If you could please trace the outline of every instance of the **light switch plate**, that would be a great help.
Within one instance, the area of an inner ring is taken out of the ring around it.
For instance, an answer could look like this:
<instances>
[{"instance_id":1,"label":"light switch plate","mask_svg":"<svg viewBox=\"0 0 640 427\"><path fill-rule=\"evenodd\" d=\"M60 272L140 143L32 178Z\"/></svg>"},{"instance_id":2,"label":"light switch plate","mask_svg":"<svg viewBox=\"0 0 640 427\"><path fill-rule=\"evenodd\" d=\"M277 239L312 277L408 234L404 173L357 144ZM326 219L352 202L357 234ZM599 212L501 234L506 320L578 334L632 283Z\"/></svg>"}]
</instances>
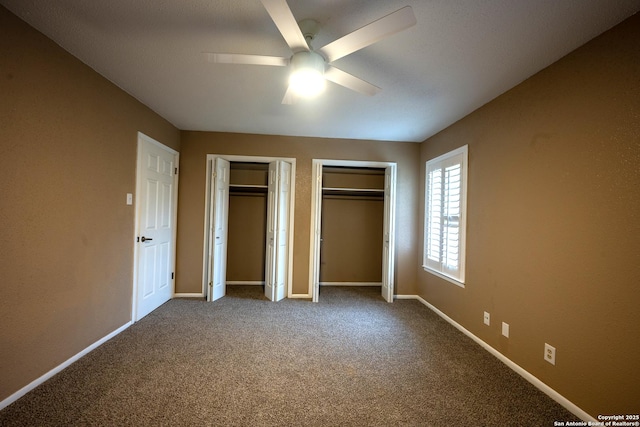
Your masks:
<instances>
[{"instance_id":1,"label":"light switch plate","mask_svg":"<svg viewBox=\"0 0 640 427\"><path fill-rule=\"evenodd\" d=\"M126 204L128 205L132 205L133 201L133 197L132 193L127 193L126 198Z\"/></svg>"}]
</instances>

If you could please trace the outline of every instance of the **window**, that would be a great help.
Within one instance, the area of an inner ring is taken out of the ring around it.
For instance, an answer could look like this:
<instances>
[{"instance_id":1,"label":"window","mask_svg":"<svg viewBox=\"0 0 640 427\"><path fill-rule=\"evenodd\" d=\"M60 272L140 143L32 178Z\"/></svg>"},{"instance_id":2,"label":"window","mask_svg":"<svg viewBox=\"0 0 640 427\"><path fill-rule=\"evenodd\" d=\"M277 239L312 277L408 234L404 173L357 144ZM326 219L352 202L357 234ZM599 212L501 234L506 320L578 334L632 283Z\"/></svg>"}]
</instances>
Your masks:
<instances>
[{"instance_id":1,"label":"window","mask_svg":"<svg viewBox=\"0 0 640 427\"><path fill-rule=\"evenodd\" d=\"M460 148L426 162L424 246L423 267L428 271L444 278L460 286L464 286L465 271L466 200L468 145Z\"/></svg>"}]
</instances>

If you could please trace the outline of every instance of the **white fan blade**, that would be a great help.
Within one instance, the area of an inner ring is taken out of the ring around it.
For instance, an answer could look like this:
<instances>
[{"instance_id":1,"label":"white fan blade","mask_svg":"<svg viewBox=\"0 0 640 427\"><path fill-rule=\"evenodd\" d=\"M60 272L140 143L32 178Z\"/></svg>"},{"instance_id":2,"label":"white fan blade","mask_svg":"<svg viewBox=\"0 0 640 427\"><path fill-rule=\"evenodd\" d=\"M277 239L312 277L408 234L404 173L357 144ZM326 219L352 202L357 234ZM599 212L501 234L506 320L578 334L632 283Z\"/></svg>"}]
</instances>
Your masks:
<instances>
[{"instance_id":1,"label":"white fan blade","mask_svg":"<svg viewBox=\"0 0 640 427\"><path fill-rule=\"evenodd\" d=\"M327 62L331 62L372 44L386 37L401 31L416 24L416 19L411 6L406 6L355 31L317 50L327 59Z\"/></svg>"},{"instance_id":2,"label":"white fan blade","mask_svg":"<svg viewBox=\"0 0 640 427\"><path fill-rule=\"evenodd\" d=\"M261 0L265 8L279 30L288 45L294 53L302 51L310 51L306 40L300 29L298 24L289 7L286 0Z\"/></svg>"},{"instance_id":3,"label":"white fan blade","mask_svg":"<svg viewBox=\"0 0 640 427\"><path fill-rule=\"evenodd\" d=\"M268 56L241 54L211 53L204 52L208 61L214 63L237 64L262 65L277 66L287 66L289 63L289 58Z\"/></svg>"},{"instance_id":4,"label":"white fan blade","mask_svg":"<svg viewBox=\"0 0 640 427\"><path fill-rule=\"evenodd\" d=\"M372 96L381 91L382 89L361 79L343 71L332 66L328 65L326 71L325 69L324 78L328 80L365 95Z\"/></svg>"},{"instance_id":5,"label":"white fan blade","mask_svg":"<svg viewBox=\"0 0 640 427\"><path fill-rule=\"evenodd\" d=\"M292 86L289 86L283 98L282 103L283 104L288 105L292 105L297 103L298 99L298 97L294 92L291 87Z\"/></svg>"}]
</instances>

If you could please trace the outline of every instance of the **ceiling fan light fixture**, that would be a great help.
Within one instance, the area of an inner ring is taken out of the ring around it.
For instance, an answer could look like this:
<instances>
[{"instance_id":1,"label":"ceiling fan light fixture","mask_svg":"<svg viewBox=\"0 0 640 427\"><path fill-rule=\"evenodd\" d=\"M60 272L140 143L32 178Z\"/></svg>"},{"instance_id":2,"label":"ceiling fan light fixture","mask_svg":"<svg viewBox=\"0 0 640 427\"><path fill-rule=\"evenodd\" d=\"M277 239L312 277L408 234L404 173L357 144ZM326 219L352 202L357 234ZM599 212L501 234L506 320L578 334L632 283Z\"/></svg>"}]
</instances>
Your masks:
<instances>
[{"instance_id":1,"label":"ceiling fan light fixture","mask_svg":"<svg viewBox=\"0 0 640 427\"><path fill-rule=\"evenodd\" d=\"M301 97L310 98L318 95L325 90L326 82L324 77L325 61L323 57L316 53L311 51L302 51L294 54L291 59L292 70L289 80L290 89L297 95Z\"/></svg>"}]
</instances>

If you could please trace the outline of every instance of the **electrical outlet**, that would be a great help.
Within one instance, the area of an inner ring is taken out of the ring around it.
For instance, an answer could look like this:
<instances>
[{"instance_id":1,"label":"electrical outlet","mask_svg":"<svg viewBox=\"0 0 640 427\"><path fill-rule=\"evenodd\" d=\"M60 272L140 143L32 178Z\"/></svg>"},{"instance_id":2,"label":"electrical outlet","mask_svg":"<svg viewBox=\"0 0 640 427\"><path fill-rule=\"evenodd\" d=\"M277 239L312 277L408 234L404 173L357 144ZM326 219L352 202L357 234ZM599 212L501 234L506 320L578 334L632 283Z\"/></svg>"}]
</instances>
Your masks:
<instances>
[{"instance_id":1,"label":"electrical outlet","mask_svg":"<svg viewBox=\"0 0 640 427\"><path fill-rule=\"evenodd\" d=\"M485 311L484 314L484 324L486 325L490 325L490 313L489 313Z\"/></svg>"},{"instance_id":2,"label":"electrical outlet","mask_svg":"<svg viewBox=\"0 0 640 427\"><path fill-rule=\"evenodd\" d=\"M507 322L502 322L502 335L508 338L509 336L509 324L505 323Z\"/></svg>"},{"instance_id":3,"label":"electrical outlet","mask_svg":"<svg viewBox=\"0 0 640 427\"><path fill-rule=\"evenodd\" d=\"M555 365L556 353L556 348L546 343L545 342L544 355L544 360L545 360L553 365Z\"/></svg>"}]
</instances>

